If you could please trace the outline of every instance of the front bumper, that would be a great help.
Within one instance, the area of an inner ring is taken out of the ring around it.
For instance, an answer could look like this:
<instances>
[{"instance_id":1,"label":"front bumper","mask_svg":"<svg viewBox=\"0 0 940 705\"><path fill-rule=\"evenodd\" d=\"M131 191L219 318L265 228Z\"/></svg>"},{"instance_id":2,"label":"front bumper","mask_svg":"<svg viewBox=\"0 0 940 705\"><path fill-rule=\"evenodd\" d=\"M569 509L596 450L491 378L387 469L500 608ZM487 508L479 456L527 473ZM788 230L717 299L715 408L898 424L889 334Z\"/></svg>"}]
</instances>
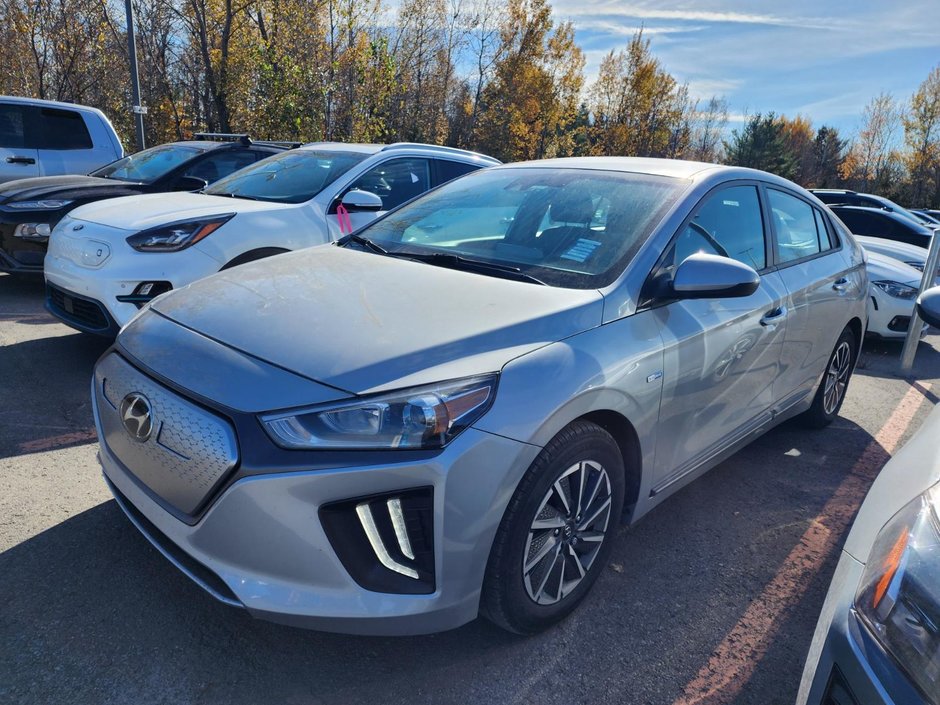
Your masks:
<instances>
[{"instance_id":1,"label":"front bumper","mask_svg":"<svg viewBox=\"0 0 940 705\"><path fill-rule=\"evenodd\" d=\"M72 295L96 302L102 306L107 315L119 329L139 311L138 303L119 300L133 295L142 282L168 282L172 288L177 288L219 271L220 263L194 246L176 253L141 253L134 250L123 241L123 237L116 238L110 233L96 234L92 225L85 227L89 237L75 238L58 229L53 233L44 268L47 283ZM91 267L78 264L75 260L84 241L100 242L109 248L110 255L98 266ZM71 325L69 318L60 316Z\"/></svg>"},{"instance_id":2,"label":"front bumper","mask_svg":"<svg viewBox=\"0 0 940 705\"><path fill-rule=\"evenodd\" d=\"M865 566L843 551L820 616L804 669L796 705L929 705L873 637L856 614L853 607L854 598Z\"/></svg>"},{"instance_id":3,"label":"front bumper","mask_svg":"<svg viewBox=\"0 0 940 705\"><path fill-rule=\"evenodd\" d=\"M63 213L58 211L24 212L14 212L0 209L0 271L16 273L41 273L43 269L43 261L46 253L48 240L28 239L14 237L15 228L22 223L47 223L54 226L61 218Z\"/></svg>"},{"instance_id":4,"label":"front bumper","mask_svg":"<svg viewBox=\"0 0 940 705\"><path fill-rule=\"evenodd\" d=\"M475 618L490 546L516 484L540 448L470 428L439 453L428 456L392 451L371 453L372 463L280 472L274 466L244 477L237 469L232 482L223 482L204 510L192 518L176 516L114 453L106 441L95 393L95 419L101 443L100 458L106 480L131 520L171 561L219 600L244 607L254 616L287 624L340 632L371 634L417 634L453 629ZM416 488L433 488L433 591L425 594L401 594L365 589L350 575L320 519L320 507L358 497L407 492Z\"/></svg>"},{"instance_id":5,"label":"front bumper","mask_svg":"<svg viewBox=\"0 0 940 705\"><path fill-rule=\"evenodd\" d=\"M914 301L901 299L890 296L872 286L870 288L868 306L869 319L867 333L873 335L884 338L902 339L906 337L910 318L914 309ZM928 327L924 324L921 336L925 334Z\"/></svg>"}]
</instances>

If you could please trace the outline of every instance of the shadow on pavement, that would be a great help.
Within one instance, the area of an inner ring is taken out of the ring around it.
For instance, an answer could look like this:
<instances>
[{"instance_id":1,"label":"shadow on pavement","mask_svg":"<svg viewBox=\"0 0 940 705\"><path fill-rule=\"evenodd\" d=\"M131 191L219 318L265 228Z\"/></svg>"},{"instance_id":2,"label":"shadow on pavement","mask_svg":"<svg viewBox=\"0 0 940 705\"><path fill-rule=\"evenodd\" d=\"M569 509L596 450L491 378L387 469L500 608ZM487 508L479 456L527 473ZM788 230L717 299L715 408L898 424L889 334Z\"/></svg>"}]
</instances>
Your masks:
<instances>
[{"instance_id":1,"label":"shadow on pavement","mask_svg":"<svg viewBox=\"0 0 940 705\"><path fill-rule=\"evenodd\" d=\"M246 614L215 602L176 570L140 536L112 501L100 504L0 554L0 642L5 645L0 667L0 701L27 703L53 702L286 703L432 702L436 703L595 702L672 703L766 584L871 441L869 433L842 418L827 430L810 434L794 423L775 429L667 501L635 527L621 530L609 565L586 602L571 618L547 633L526 639L505 634L482 620L445 634L397 639L353 637L305 631L252 620ZM774 678L762 692L779 694L779 702L792 702L821 601L837 557L834 550L802 599L788 611L767 657L775 659L773 667L758 665L754 678Z\"/></svg>"},{"instance_id":2,"label":"shadow on pavement","mask_svg":"<svg viewBox=\"0 0 940 705\"><path fill-rule=\"evenodd\" d=\"M90 399L90 382L94 363L110 344L107 339L77 333L24 341L10 345L0 346L0 368L3 378L0 388L0 458L89 442L88 431L94 427Z\"/></svg>"}]
</instances>

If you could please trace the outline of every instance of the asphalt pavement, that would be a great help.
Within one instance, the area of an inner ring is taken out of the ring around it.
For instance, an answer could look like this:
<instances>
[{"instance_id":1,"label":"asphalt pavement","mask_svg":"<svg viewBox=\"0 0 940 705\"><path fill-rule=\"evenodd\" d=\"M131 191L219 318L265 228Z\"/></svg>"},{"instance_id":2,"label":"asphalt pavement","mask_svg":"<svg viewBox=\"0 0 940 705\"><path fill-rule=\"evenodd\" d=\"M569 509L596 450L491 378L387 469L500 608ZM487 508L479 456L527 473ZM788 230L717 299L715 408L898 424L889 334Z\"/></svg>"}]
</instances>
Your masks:
<instances>
[{"instance_id":1,"label":"asphalt pavement","mask_svg":"<svg viewBox=\"0 0 940 705\"><path fill-rule=\"evenodd\" d=\"M97 466L89 396L90 370L109 343L71 331L43 312L41 280L0 275L0 703L261 704L312 705L326 703L623 703L662 704L719 703L792 704L810 639L859 491L846 493L847 477L864 488L895 447L915 430L932 405L940 371L940 336L929 336L920 346L914 372L918 386L896 375L900 343L867 343L839 420L823 431L807 431L793 421L773 430L665 502L636 526L621 529L610 563L585 603L559 627L532 638L511 637L481 619L451 632L422 637L368 638L312 632L265 623L218 603L179 573L137 533L110 497Z\"/></svg>"}]
</instances>

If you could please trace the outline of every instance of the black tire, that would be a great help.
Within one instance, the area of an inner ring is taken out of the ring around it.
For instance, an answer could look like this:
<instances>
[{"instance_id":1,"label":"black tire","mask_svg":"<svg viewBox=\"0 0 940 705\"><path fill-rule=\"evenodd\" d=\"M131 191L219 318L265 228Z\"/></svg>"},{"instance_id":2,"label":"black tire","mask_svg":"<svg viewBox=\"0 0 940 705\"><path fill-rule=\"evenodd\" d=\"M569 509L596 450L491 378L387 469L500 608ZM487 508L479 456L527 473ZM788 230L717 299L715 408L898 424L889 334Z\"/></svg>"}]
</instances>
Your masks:
<instances>
[{"instance_id":1,"label":"black tire","mask_svg":"<svg viewBox=\"0 0 940 705\"><path fill-rule=\"evenodd\" d=\"M519 634L532 634L545 629L569 615L584 598L607 563L622 513L625 483L623 459L614 438L597 424L577 420L565 428L546 445L523 477L508 506L495 538L487 566L481 598L481 613L503 629ZM531 558L535 565L526 572L527 549L541 551L550 541L554 547L541 559ZM576 520L577 497L572 493L580 486L581 499L590 507ZM536 518L541 522L565 522L565 528L534 528ZM555 484L566 495L570 495L571 513L564 519L565 497L559 494ZM609 496L609 511L604 519L605 491ZM533 591L541 602L556 600L542 605L533 598ZM600 512L594 523L588 520Z\"/></svg>"},{"instance_id":2,"label":"black tire","mask_svg":"<svg viewBox=\"0 0 940 705\"><path fill-rule=\"evenodd\" d=\"M278 248L263 248L244 253L236 257L222 267L220 271L224 271L233 267L262 259L279 254L289 252L289 250Z\"/></svg>"},{"instance_id":3,"label":"black tire","mask_svg":"<svg viewBox=\"0 0 940 705\"><path fill-rule=\"evenodd\" d=\"M811 407L801 415L800 420L806 427L820 429L829 425L838 415L845 398L849 382L853 372L858 351L858 343L854 332L847 326L840 336L829 358L821 381ZM837 386L836 392L837 398L833 400L831 385L834 379Z\"/></svg>"}]
</instances>

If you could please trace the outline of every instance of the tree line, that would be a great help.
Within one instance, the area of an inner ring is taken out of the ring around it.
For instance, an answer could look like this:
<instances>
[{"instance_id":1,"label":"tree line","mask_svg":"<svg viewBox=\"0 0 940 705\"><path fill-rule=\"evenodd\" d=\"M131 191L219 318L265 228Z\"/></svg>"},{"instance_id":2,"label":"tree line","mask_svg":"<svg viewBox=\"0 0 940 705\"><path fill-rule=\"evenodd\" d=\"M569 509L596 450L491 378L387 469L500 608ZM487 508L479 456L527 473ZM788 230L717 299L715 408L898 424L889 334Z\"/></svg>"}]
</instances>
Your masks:
<instances>
[{"instance_id":1,"label":"tree line","mask_svg":"<svg viewBox=\"0 0 940 705\"><path fill-rule=\"evenodd\" d=\"M557 22L548 0L401 0L393 17L383 0L133 0L142 100L149 110L144 123L149 144L186 138L194 131L245 132L259 138L305 141L331 140L368 142L421 141L475 149L508 161L579 155L626 155L685 158L745 165L773 171L808 186L847 186L879 191L918 205L940 205L940 67L932 73L911 100L903 104L884 94L867 106L859 134L843 137L834 126L814 127L808 118L765 114L749 115L741 127L728 133L729 109L725 99L698 100L656 59L642 30L602 60L596 80L585 82L585 59L570 22ZM133 133L123 4L115 0L0 0L1 93L84 103L104 109L128 144Z\"/></svg>"}]
</instances>

